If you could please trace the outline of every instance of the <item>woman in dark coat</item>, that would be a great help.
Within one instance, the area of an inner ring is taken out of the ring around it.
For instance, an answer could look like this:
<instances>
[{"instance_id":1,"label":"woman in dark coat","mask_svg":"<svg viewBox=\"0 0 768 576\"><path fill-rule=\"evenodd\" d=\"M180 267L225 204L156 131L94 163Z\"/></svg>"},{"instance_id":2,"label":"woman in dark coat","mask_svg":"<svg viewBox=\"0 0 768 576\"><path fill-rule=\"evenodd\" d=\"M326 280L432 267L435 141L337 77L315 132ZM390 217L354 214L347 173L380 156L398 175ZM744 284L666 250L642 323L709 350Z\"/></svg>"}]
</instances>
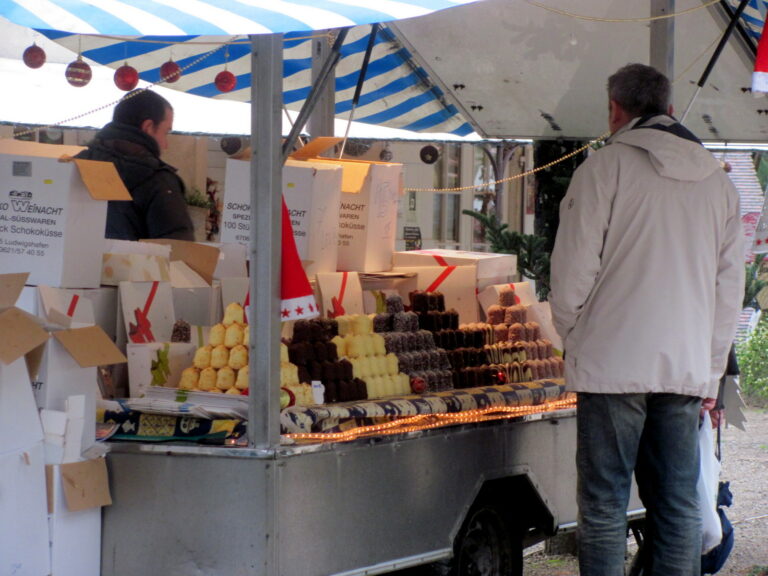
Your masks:
<instances>
[{"instance_id":1,"label":"woman in dark coat","mask_svg":"<svg viewBox=\"0 0 768 576\"><path fill-rule=\"evenodd\" d=\"M145 238L168 238L186 240L194 240L193 226L184 197L186 187L174 168L160 159L160 152L167 148L167 136L173 126L173 110L169 102L156 93L149 90L136 90L126 95L115 107L112 121L99 131L87 149L78 154L79 158L113 162L132 197L133 202L109 201L105 237L124 240L137 240Z\"/></svg>"}]
</instances>

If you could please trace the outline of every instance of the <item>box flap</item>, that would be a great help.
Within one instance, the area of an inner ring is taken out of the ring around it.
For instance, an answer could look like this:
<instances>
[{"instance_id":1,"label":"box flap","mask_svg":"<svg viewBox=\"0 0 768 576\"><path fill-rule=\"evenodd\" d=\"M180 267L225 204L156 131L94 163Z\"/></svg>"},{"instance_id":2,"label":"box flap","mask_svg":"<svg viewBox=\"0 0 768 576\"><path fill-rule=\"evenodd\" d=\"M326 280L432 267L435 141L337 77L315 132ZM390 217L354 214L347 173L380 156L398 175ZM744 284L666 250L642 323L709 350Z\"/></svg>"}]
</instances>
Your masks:
<instances>
[{"instance_id":1,"label":"box flap","mask_svg":"<svg viewBox=\"0 0 768 576\"><path fill-rule=\"evenodd\" d=\"M76 164L83 182L93 198L97 200L107 200L130 201L132 198L115 167L111 162L107 162L74 158L72 161Z\"/></svg>"},{"instance_id":2,"label":"box flap","mask_svg":"<svg viewBox=\"0 0 768 576\"><path fill-rule=\"evenodd\" d=\"M29 276L29 273L15 273L13 274L4 274L0 275L0 310L14 306L18 299L22 291Z\"/></svg>"},{"instance_id":3,"label":"box flap","mask_svg":"<svg viewBox=\"0 0 768 576\"><path fill-rule=\"evenodd\" d=\"M128 361L99 325L90 327L80 328L55 332L53 335L77 362L82 368L124 363Z\"/></svg>"},{"instance_id":4,"label":"box flap","mask_svg":"<svg viewBox=\"0 0 768 576\"><path fill-rule=\"evenodd\" d=\"M66 145L48 144L5 138L0 139L0 154L18 155L33 156L58 159L63 156L74 156L86 148L81 146Z\"/></svg>"},{"instance_id":5,"label":"box flap","mask_svg":"<svg viewBox=\"0 0 768 576\"><path fill-rule=\"evenodd\" d=\"M218 264L220 251L217 247L201 244L194 242L171 239L146 239L141 241L151 243L169 246L171 249L170 260L175 261L180 260L186 263L190 268L196 272L210 285L213 281L214 273Z\"/></svg>"},{"instance_id":6,"label":"box flap","mask_svg":"<svg viewBox=\"0 0 768 576\"><path fill-rule=\"evenodd\" d=\"M4 335L0 339L0 363L9 364L32 350L45 343L48 339L48 334L33 316L16 308L10 308L0 313L0 334Z\"/></svg>"},{"instance_id":7,"label":"box flap","mask_svg":"<svg viewBox=\"0 0 768 576\"><path fill-rule=\"evenodd\" d=\"M187 265L184 261L177 260L170 263L170 280L173 288L210 288L210 284L205 281L205 279Z\"/></svg>"},{"instance_id":8,"label":"box flap","mask_svg":"<svg viewBox=\"0 0 768 576\"><path fill-rule=\"evenodd\" d=\"M67 508L73 512L112 504L112 500L110 495L106 463L104 457L61 465L62 482Z\"/></svg>"},{"instance_id":9,"label":"box flap","mask_svg":"<svg viewBox=\"0 0 768 576\"><path fill-rule=\"evenodd\" d=\"M299 160L304 160L313 159L342 141L344 139L340 137L319 137L314 139L300 149L291 154L290 157Z\"/></svg>"}]
</instances>

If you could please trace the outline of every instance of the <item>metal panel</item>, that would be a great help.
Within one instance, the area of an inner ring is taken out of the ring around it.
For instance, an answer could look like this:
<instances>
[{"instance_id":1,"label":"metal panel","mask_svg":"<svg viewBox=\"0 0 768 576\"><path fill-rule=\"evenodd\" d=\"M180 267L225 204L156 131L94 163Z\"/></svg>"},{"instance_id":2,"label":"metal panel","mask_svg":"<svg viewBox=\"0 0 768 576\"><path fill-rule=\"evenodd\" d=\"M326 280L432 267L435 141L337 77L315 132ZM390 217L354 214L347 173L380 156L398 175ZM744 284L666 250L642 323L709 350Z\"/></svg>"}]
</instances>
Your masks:
<instances>
[{"instance_id":1,"label":"metal panel","mask_svg":"<svg viewBox=\"0 0 768 576\"><path fill-rule=\"evenodd\" d=\"M467 511L485 480L526 473L561 526L576 521L575 490L575 414L574 410L517 421L488 423L413 434L409 437L384 438L340 444L282 448L278 452L116 444L108 457L114 504L104 510L103 575L110 576L143 574L196 575L280 574L284 576L374 573L450 555L453 540ZM267 534L270 530L267 513L270 475L275 464L278 478L275 492L277 567L269 573L265 562ZM509 493L510 500L521 496Z\"/></svg>"}]
</instances>

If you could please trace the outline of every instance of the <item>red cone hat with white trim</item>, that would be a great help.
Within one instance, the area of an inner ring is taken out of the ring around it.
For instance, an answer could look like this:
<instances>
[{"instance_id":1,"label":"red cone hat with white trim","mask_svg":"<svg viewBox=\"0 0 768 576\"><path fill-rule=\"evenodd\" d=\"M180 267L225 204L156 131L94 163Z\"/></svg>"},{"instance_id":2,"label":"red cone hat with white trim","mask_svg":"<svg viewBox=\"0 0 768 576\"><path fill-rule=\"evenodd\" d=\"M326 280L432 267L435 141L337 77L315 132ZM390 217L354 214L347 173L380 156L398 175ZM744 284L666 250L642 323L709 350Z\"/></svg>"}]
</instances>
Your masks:
<instances>
[{"instance_id":1,"label":"red cone hat with white trim","mask_svg":"<svg viewBox=\"0 0 768 576\"><path fill-rule=\"evenodd\" d=\"M283 198L282 205L282 251L281 274L281 317L282 321L294 320L318 316L319 312L310 283L304 270L297 249L287 206Z\"/></svg>"},{"instance_id":2,"label":"red cone hat with white trim","mask_svg":"<svg viewBox=\"0 0 768 576\"><path fill-rule=\"evenodd\" d=\"M768 29L768 18L766 18L761 36L758 45L754 71L752 78L752 93L768 93L768 35L766 32Z\"/></svg>"}]
</instances>

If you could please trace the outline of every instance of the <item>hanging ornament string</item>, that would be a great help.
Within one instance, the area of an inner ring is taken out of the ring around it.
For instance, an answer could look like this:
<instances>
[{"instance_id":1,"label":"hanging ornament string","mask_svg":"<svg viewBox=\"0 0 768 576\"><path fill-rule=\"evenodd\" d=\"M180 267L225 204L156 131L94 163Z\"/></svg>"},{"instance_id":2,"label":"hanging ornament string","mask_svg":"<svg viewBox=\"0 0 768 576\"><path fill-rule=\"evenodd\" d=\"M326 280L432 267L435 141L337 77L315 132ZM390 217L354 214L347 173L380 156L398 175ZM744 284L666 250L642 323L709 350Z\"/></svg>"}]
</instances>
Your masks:
<instances>
[{"instance_id":1,"label":"hanging ornament string","mask_svg":"<svg viewBox=\"0 0 768 576\"><path fill-rule=\"evenodd\" d=\"M577 14L542 4L533 0L525 0L528 4L554 13L576 19L594 22L627 23L636 22L642 23L671 18L691 13L720 3L722 0L711 0L698 6L683 10L679 12L649 17L617 18L611 18L595 17Z\"/></svg>"},{"instance_id":2,"label":"hanging ornament string","mask_svg":"<svg viewBox=\"0 0 768 576\"><path fill-rule=\"evenodd\" d=\"M37 127L14 134L15 138L20 139L43 130L58 127L63 124L75 121L95 113L112 107L124 99L133 97L144 90L148 90L155 86L167 83L167 79L161 79L136 92L129 93L119 99L90 110L81 114L76 115L52 124ZM224 48L232 42L221 43L211 50L203 54L185 66L180 68L179 74L192 67Z\"/></svg>"},{"instance_id":3,"label":"hanging ornament string","mask_svg":"<svg viewBox=\"0 0 768 576\"><path fill-rule=\"evenodd\" d=\"M600 136L580 148L569 153L560 158L546 164L521 173L517 174L501 179L478 184L459 187L445 188L404 188L404 192L459 192L481 188L485 188L520 179L547 169L557 164L583 152L608 138L611 133L607 132Z\"/></svg>"}]
</instances>

